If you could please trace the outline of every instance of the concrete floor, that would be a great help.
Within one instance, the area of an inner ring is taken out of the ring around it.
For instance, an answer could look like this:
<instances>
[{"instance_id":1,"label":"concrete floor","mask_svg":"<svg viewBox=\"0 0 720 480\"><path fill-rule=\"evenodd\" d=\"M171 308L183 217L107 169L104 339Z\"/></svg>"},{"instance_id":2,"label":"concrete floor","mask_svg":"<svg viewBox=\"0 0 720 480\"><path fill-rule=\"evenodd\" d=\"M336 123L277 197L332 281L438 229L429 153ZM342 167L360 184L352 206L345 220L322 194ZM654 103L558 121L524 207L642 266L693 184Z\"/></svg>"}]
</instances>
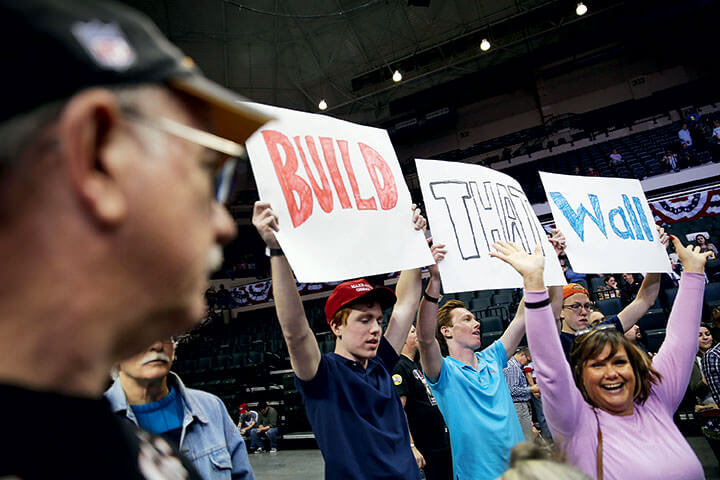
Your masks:
<instances>
[{"instance_id":1,"label":"concrete floor","mask_svg":"<svg viewBox=\"0 0 720 480\"><path fill-rule=\"evenodd\" d=\"M323 480L324 463L320 451L316 449L308 450L282 450L276 453L250 454L250 462L255 473L257 480ZM706 479L715 480L720 480L720 468L709 446L703 437L688 437L688 441L699 457L705 471Z\"/></svg>"},{"instance_id":2,"label":"concrete floor","mask_svg":"<svg viewBox=\"0 0 720 480\"><path fill-rule=\"evenodd\" d=\"M250 462L255 474L257 480L321 480L324 476L324 462L319 449L314 449L310 450L281 450L276 453L249 454Z\"/></svg>"}]
</instances>

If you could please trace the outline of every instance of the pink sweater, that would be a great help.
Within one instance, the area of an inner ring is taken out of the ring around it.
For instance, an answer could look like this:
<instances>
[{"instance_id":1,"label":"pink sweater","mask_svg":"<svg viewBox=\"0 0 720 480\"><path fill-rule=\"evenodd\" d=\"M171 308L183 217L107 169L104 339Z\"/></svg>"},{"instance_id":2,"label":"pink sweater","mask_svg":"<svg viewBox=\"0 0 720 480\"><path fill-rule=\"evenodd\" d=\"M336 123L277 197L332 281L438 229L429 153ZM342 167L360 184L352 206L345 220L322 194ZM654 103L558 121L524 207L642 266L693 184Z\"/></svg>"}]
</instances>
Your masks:
<instances>
[{"instance_id":1,"label":"pink sweater","mask_svg":"<svg viewBox=\"0 0 720 480\"><path fill-rule=\"evenodd\" d=\"M663 377L662 383L654 386L648 399L642 406L636 402L633 415L618 417L596 408L603 437L603 467L605 480L626 479L700 480L704 478L702 466L690 446L673 422L673 415L684 395L689 379L698 345L698 331L701 314L704 285L704 275L683 272L675 303L668 322L665 341L653 361L653 366ZM596 477L597 426L593 408L586 402L575 385L569 364L565 359L550 306L537 309L526 309L526 332L543 401L544 412L554 438L567 456L568 461L592 477ZM536 302L548 298L547 292L525 292L527 302Z\"/></svg>"}]
</instances>

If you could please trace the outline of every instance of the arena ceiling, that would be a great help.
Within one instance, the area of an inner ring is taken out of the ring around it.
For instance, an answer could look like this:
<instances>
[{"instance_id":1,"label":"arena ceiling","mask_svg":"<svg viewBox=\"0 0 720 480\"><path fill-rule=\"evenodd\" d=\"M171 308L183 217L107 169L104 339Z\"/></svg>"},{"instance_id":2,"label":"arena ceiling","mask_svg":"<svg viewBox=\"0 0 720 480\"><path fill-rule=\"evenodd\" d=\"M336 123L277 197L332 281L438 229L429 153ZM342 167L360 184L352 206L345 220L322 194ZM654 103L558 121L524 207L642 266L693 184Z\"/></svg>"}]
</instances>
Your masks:
<instances>
[{"instance_id":1,"label":"arena ceiling","mask_svg":"<svg viewBox=\"0 0 720 480\"><path fill-rule=\"evenodd\" d=\"M703 2L620 0L587 0L589 12L582 17L575 14L576 0L362 0L125 0L130 4L149 14L165 33L201 66L209 77L259 102L306 111L318 111L318 102L324 98L329 106L325 113L362 123L380 125L416 107L418 103L438 104L447 103L445 98L437 99L438 88L455 85L454 101L468 101L506 86L508 80L532 81L533 69L563 57L583 55L657 22L666 8L683 8ZM487 52L480 49L481 39L488 39L492 46ZM396 84L391 77L395 70L402 72L403 80ZM512 65L512 74L508 76L507 65Z\"/></svg>"}]
</instances>

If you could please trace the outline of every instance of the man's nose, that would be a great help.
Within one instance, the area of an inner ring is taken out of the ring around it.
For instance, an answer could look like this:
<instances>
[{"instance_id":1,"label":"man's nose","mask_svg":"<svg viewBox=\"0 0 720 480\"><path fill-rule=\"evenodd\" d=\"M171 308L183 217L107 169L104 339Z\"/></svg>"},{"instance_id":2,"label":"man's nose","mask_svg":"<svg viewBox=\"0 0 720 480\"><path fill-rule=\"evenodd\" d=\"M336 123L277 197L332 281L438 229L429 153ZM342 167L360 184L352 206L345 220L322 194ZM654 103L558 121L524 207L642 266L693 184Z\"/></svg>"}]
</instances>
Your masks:
<instances>
[{"instance_id":1,"label":"man's nose","mask_svg":"<svg viewBox=\"0 0 720 480\"><path fill-rule=\"evenodd\" d=\"M237 228L233 219L226 208L222 205L214 201L213 206L213 225L215 229L217 243L221 245L227 245L237 234Z\"/></svg>"}]
</instances>

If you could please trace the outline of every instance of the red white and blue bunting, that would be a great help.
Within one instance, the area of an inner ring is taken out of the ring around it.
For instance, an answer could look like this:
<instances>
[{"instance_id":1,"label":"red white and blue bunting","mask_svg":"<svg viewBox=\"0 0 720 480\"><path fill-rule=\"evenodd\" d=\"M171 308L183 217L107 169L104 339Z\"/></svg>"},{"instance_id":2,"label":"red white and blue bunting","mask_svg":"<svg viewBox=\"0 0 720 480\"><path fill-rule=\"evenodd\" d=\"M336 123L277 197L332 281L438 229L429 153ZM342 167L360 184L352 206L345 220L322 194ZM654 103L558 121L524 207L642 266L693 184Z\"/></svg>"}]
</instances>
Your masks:
<instances>
[{"instance_id":1,"label":"red white and blue bunting","mask_svg":"<svg viewBox=\"0 0 720 480\"><path fill-rule=\"evenodd\" d=\"M661 223L675 223L695 220L699 218L712 216L720 214L720 188L717 188L684 196L680 196L675 198L657 201L649 203L650 207L653 212L656 222Z\"/></svg>"},{"instance_id":2,"label":"red white and blue bunting","mask_svg":"<svg viewBox=\"0 0 720 480\"><path fill-rule=\"evenodd\" d=\"M235 287L231 289L231 295L233 302L232 308L243 307L268 303L273 301L272 286L272 281L268 279L260 282ZM298 291L301 297L307 295L323 292L331 292L340 282L316 283L302 283L296 282ZM385 280L395 278L399 276L399 271L385 275Z\"/></svg>"}]
</instances>

